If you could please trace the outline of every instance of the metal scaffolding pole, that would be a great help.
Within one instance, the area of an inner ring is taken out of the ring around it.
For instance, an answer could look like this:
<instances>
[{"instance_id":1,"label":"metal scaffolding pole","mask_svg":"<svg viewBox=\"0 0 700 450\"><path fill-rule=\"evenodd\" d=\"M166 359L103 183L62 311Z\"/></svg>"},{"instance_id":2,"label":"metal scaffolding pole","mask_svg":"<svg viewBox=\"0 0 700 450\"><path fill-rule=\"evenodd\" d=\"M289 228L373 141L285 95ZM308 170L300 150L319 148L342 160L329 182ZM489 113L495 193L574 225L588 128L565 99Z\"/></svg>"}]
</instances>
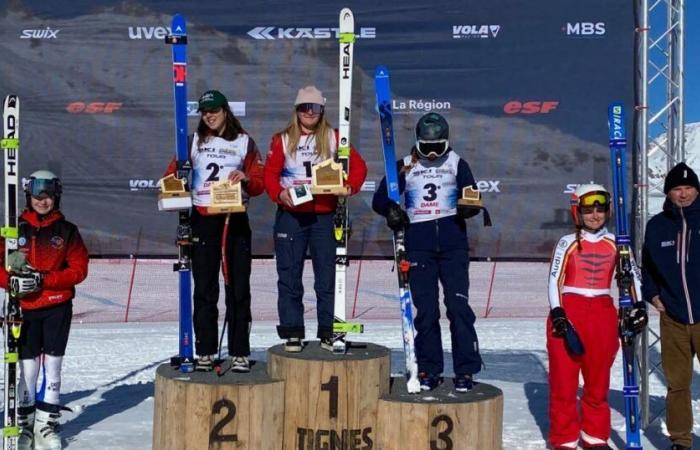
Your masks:
<instances>
[{"instance_id":1,"label":"metal scaffolding pole","mask_svg":"<svg viewBox=\"0 0 700 450\"><path fill-rule=\"evenodd\" d=\"M685 0L655 0L651 3L647 0L635 0L636 40L636 93L635 118L636 136L635 237L635 250L637 261L641 261L642 245L647 221L656 211L649 211L650 198L663 199L663 181L666 173L677 163L685 160L684 103L684 21ZM659 333L649 327L642 337L638 350L640 365L640 402L642 426L646 427L664 411L651 412L649 405L649 377L656 372L661 373L660 361L650 361L650 351L659 341ZM654 167L650 167L650 158L654 163Z\"/></svg>"}]
</instances>

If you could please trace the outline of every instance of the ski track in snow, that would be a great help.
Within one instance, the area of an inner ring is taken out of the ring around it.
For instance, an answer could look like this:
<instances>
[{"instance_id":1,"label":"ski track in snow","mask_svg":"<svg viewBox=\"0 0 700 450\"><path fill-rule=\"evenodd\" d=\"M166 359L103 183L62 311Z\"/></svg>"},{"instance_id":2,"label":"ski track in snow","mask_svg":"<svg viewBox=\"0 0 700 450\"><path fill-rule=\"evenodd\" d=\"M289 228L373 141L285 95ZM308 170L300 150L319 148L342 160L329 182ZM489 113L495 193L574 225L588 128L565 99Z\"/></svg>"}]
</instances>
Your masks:
<instances>
[{"instance_id":1,"label":"ski track in snow","mask_svg":"<svg viewBox=\"0 0 700 450\"><path fill-rule=\"evenodd\" d=\"M74 324L64 364L62 402L74 410L62 416L64 446L69 449L150 449L152 436L154 376L156 368L177 351L177 323L88 324ZM546 434L548 427L548 412L547 357L545 348L544 319L500 319L477 319L477 326L485 367L475 380L495 385L504 392L503 449L546 449ZM399 321L365 321L366 332L357 340L385 345L391 349L392 375L403 373L404 362ZM619 354L612 371L610 401L613 408L611 440L615 448L624 448L624 431L621 358ZM254 322L251 336L253 360L266 360L266 348L280 343L273 322ZM663 421L657 418L644 433L644 448L666 448L668 440L663 434ZM652 416L661 413L666 389L658 377L652 374L650 386ZM446 345L445 376L452 376L448 323L442 320L443 341ZM700 419L700 376L696 375L693 390L693 412ZM308 321L307 336L316 336L313 321ZM651 351L651 359L659 357L658 352ZM658 328L656 315L651 322Z\"/></svg>"}]
</instances>

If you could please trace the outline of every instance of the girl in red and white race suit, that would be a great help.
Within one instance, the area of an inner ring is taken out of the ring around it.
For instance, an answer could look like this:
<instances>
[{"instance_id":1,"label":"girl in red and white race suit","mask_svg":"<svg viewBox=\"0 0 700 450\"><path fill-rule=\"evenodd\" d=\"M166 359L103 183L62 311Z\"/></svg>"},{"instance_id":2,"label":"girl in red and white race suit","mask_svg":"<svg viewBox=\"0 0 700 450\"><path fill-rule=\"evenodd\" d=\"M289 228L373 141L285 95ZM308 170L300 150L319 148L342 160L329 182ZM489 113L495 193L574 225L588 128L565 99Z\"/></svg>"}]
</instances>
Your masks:
<instances>
[{"instance_id":1,"label":"girl in red and white race suit","mask_svg":"<svg viewBox=\"0 0 700 450\"><path fill-rule=\"evenodd\" d=\"M617 252L614 235L604 227L610 215L610 195L602 185L586 184L578 187L572 196L571 211L577 229L576 233L565 235L557 242L552 259L549 277L549 300L551 309L547 323L547 348L549 360L549 381L550 387L549 410L550 424L549 441L554 449L576 449L580 437L584 448L610 448L607 442L610 432L610 410L607 399L609 390L610 370L619 347L618 332L618 314L611 295L611 285L616 268ZM633 297L635 301L629 326L639 332L646 324L646 311L640 295L640 279L636 265L632 260L634 281ZM576 355L567 350L563 337L571 325L576 330L583 345L583 355ZM583 376L584 384L580 407L576 404L580 372Z\"/></svg>"}]
</instances>

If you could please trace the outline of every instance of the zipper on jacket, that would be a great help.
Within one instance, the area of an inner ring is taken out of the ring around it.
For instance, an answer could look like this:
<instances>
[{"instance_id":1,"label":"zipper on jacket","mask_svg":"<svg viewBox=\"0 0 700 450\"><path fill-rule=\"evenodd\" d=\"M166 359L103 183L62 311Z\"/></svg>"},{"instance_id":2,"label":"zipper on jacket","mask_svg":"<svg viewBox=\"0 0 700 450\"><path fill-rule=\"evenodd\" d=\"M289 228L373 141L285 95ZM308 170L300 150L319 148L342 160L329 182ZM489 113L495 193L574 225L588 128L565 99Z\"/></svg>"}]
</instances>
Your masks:
<instances>
[{"instance_id":1,"label":"zipper on jacket","mask_svg":"<svg viewBox=\"0 0 700 450\"><path fill-rule=\"evenodd\" d=\"M695 323L692 312L692 305L691 303L687 285L686 268L686 256L688 249L686 240L687 230L687 224L683 212L683 208L679 208L682 220L682 227L681 232L682 236L681 245L681 255L683 255L681 262L681 279L688 312L689 324L694 324Z\"/></svg>"}]
</instances>

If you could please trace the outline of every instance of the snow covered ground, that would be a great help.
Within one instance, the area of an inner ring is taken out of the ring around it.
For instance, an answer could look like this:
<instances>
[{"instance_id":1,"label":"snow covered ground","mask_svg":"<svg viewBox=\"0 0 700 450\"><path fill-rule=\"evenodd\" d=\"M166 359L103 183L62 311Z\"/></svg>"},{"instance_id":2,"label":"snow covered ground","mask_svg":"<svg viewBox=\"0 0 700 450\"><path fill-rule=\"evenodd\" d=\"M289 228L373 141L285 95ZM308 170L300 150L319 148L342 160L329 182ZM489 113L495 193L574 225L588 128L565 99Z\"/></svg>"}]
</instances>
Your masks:
<instances>
[{"instance_id":1,"label":"snow covered ground","mask_svg":"<svg viewBox=\"0 0 700 450\"><path fill-rule=\"evenodd\" d=\"M149 291L160 293L161 303L135 304L141 317L168 320L164 322L97 323L97 318L85 324L85 318L95 317L98 303L104 312L121 305L122 319L126 302L124 285L117 292L107 280L117 277L120 269L112 264L95 263L91 265L91 282L81 289L76 300L76 316L65 360L62 402L75 411L64 413L62 435L67 449L150 449L152 436L154 377L156 368L177 351L177 325L166 312L174 302L167 289L151 285ZM504 392L503 449L546 449L548 388L547 381L547 359L544 334L546 264L517 265L478 263L472 267L472 296L478 316L477 329L486 366L476 380L495 385ZM399 374L404 366L399 319L390 317L399 307L394 295L395 283L394 274L388 273L389 263L383 262L365 262L368 280L361 283L360 292L369 298L374 291L378 300L357 304L367 331L358 339L383 345L392 349L392 373ZM255 300L252 334L253 360L266 360L266 349L279 343L275 330L273 295L259 295ZM613 408L613 427L612 442L615 448L624 448L624 431L621 360L618 355L612 374L610 401ZM666 448L668 442L663 433L662 418L657 417L643 435L645 448ZM665 390L659 375L652 375L650 386L652 416L662 414ZM272 292L275 276L253 273L261 292ZM700 376L696 375L693 387L693 410L696 418L700 419ZM307 312L307 336L316 336L313 303L309 300ZM449 334L446 320L443 324L443 339L449 352ZM449 353L446 358L446 377L452 373ZM696 443L700 449L700 426L695 425ZM650 353L652 361L659 360L658 347ZM263 270L257 265L270 266L270 262L257 262L253 272ZM485 318L488 298L494 311ZM652 326L658 330L658 316L652 315ZM140 274L153 283L157 276ZM523 288L514 294L510 283ZM498 296L509 290L510 301L506 303L506 296ZM493 285L488 280L496 273Z\"/></svg>"}]
</instances>

